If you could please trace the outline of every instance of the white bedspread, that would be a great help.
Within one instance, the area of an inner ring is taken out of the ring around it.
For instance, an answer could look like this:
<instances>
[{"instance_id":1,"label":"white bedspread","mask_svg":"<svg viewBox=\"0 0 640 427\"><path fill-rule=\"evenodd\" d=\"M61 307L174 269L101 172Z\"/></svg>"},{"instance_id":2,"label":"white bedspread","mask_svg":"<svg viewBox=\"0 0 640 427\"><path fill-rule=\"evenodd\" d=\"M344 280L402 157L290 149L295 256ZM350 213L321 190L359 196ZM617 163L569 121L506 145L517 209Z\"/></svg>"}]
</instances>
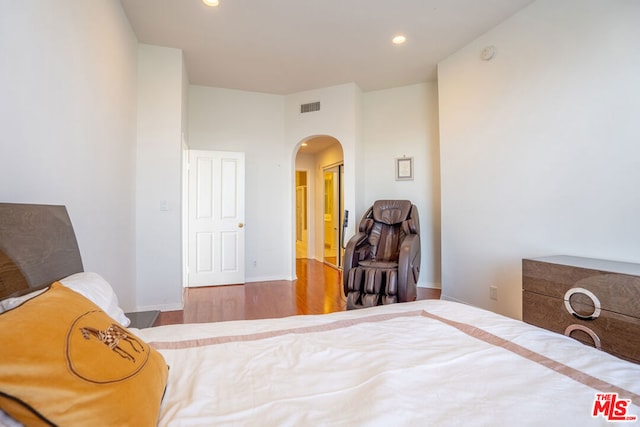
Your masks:
<instances>
[{"instance_id":1,"label":"white bedspread","mask_svg":"<svg viewBox=\"0 0 640 427\"><path fill-rule=\"evenodd\" d=\"M596 393L619 393L618 399L632 399L623 412L626 417L640 416L640 365L626 362L562 336L486 311L447 301L428 300L320 316L299 316L281 319L167 326L135 331L138 335L158 348L170 366L169 381L161 412L161 426L459 426L582 426L607 424L601 408L596 417L592 417ZM617 425L640 425L638 420Z\"/></svg>"}]
</instances>

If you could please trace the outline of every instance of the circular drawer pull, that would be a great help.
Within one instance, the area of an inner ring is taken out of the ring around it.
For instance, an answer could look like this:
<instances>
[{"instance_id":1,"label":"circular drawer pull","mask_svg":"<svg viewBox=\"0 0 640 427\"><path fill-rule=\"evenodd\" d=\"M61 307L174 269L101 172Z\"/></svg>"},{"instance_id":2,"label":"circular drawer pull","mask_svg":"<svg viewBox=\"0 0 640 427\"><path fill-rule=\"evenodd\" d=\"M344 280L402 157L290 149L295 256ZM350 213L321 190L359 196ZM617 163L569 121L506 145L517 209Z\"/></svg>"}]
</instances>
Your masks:
<instances>
[{"instance_id":1,"label":"circular drawer pull","mask_svg":"<svg viewBox=\"0 0 640 427\"><path fill-rule=\"evenodd\" d=\"M582 331L586 333L590 336L594 343L595 349L601 349L601 340L594 331L589 328L585 326L576 324L572 324L567 327L564 332L564 335L571 337L572 332L577 330Z\"/></svg>"},{"instance_id":2,"label":"circular drawer pull","mask_svg":"<svg viewBox=\"0 0 640 427\"><path fill-rule=\"evenodd\" d=\"M564 297L564 301L565 307L568 312L574 316L579 319L586 320L593 320L599 317L601 310L601 304L598 298L590 291L586 289L582 288L571 288L565 293ZM575 311L571 305L570 298L572 295L577 293L580 293L585 295L591 299L594 306L594 310L592 314L588 315L583 315L579 314Z\"/></svg>"}]
</instances>

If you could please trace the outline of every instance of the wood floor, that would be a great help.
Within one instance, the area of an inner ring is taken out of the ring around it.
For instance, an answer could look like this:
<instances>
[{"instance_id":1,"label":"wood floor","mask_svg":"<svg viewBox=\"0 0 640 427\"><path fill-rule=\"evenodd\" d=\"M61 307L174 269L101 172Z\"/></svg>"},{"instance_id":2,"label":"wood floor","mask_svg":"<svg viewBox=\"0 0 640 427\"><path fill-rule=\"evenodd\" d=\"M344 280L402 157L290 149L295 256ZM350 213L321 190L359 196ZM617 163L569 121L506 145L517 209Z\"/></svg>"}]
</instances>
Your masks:
<instances>
[{"instance_id":1,"label":"wood floor","mask_svg":"<svg viewBox=\"0 0 640 427\"><path fill-rule=\"evenodd\" d=\"M217 286L185 289L184 298L184 311L161 312L154 326L181 323L195 323L234 320L272 318L303 314L321 314L346 310L346 300L342 291L342 272L318 261L303 259L298 259L296 263L298 280L292 281L255 282L239 285ZM439 289L418 288L418 299L440 298Z\"/></svg>"}]
</instances>

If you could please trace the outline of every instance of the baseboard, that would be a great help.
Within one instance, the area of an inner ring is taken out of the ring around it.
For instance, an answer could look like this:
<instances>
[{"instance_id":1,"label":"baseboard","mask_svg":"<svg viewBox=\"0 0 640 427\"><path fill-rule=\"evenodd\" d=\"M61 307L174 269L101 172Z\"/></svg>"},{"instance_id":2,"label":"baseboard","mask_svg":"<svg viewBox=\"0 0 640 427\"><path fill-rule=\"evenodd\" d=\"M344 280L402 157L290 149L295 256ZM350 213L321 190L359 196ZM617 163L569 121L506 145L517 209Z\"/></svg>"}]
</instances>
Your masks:
<instances>
[{"instance_id":1,"label":"baseboard","mask_svg":"<svg viewBox=\"0 0 640 427\"><path fill-rule=\"evenodd\" d=\"M261 277L256 277L246 278L245 276L245 283L263 282L278 281L292 281L296 279L294 278L290 278L279 276L259 276Z\"/></svg>"},{"instance_id":2,"label":"baseboard","mask_svg":"<svg viewBox=\"0 0 640 427\"><path fill-rule=\"evenodd\" d=\"M173 303L171 304L163 304L155 305L141 306L137 307L135 311L139 312L156 310L163 311L177 311L185 309L183 303Z\"/></svg>"},{"instance_id":3,"label":"baseboard","mask_svg":"<svg viewBox=\"0 0 640 427\"><path fill-rule=\"evenodd\" d=\"M442 289L440 283L419 283L418 282L417 287L421 288L438 289Z\"/></svg>"}]
</instances>

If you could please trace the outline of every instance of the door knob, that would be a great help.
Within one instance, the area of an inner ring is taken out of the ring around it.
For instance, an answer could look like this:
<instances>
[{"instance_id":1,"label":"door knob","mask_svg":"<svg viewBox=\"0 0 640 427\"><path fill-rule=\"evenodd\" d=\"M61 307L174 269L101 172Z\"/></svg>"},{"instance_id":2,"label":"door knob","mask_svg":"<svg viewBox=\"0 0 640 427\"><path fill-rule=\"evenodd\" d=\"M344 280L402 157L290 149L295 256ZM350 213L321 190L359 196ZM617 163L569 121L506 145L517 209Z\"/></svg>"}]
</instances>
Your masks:
<instances>
[{"instance_id":1,"label":"door knob","mask_svg":"<svg viewBox=\"0 0 640 427\"><path fill-rule=\"evenodd\" d=\"M238 225L239 228L243 228L244 227L244 223L240 222Z\"/></svg>"}]
</instances>

